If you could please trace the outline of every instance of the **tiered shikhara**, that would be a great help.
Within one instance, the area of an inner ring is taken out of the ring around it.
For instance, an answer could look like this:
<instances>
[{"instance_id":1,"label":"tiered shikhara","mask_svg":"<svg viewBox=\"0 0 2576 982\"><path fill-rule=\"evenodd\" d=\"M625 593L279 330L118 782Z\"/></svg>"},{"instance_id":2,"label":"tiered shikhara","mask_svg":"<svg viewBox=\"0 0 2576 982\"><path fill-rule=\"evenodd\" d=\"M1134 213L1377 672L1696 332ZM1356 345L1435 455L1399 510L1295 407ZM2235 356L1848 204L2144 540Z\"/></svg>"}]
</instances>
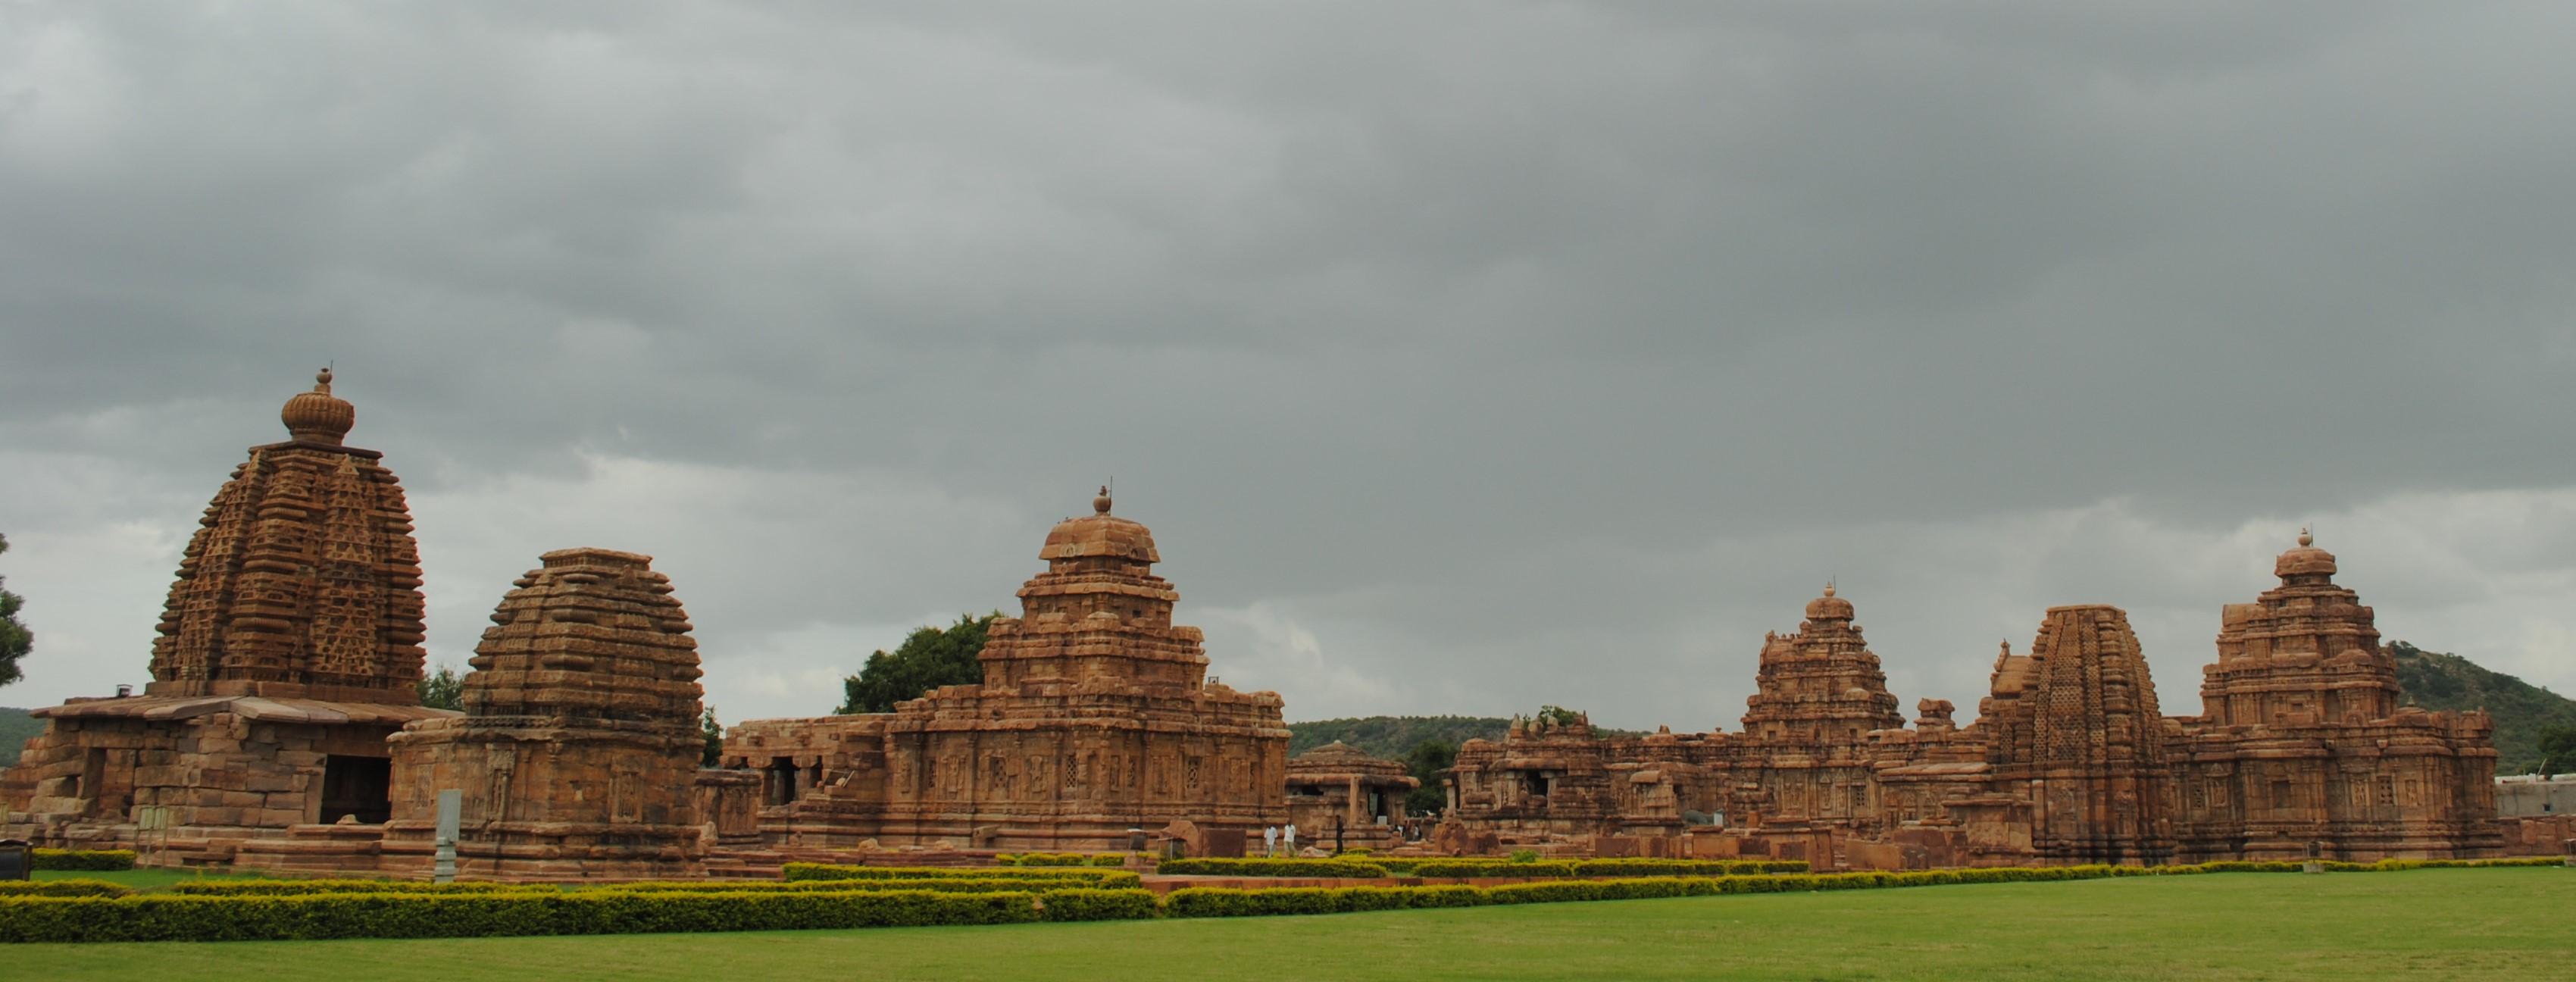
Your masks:
<instances>
[{"instance_id":1,"label":"tiered shikhara","mask_svg":"<svg viewBox=\"0 0 2576 982\"><path fill-rule=\"evenodd\" d=\"M162 616L143 696L78 700L35 711L49 722L1 784L11 833L48 845L130 845L147 838L174 862L223 862L247 839L279 834L291 824L387 818L387 737L409 722L444 714L417 704L423 661L421 567L403 492L376 452L343 445L355 409L331 393L331 372L324 370L312 391L292 396L280 412L290 440L255 447L213 499L185 553Z\"/></svg>"}]
</instances>

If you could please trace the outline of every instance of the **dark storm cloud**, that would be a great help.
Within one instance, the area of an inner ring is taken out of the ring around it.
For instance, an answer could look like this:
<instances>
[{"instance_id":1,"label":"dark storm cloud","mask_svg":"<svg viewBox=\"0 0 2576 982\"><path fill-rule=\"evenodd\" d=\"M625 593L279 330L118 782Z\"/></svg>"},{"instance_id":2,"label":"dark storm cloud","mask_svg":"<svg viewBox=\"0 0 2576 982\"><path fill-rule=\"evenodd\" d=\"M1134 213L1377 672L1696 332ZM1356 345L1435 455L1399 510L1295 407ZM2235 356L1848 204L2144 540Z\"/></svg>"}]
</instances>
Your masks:
<instances>
[{"instance_id":1,"label":"dark storm cloud","mask_svg":"<svg viewBox=\"0 0 2576 982\"><path fill-rule=\"evenodd\" d=\"M459 659L484 609L539 550L581 541L660 554L704 633L719 702L775 713L821 710L812 688L921 619L1006 604L1045 526L1114 475L1123 511L1150 523L1228 681L1282 688L1296 716L1585 704L1618 721L1701 725L1731 716L1763 629L1786 629L1825 575L1844 577L1903 695L1974 699L1997 635L2024 642L2042 606L2086 599L2130 605L2180 713L2221 603L2249 598L2297 522L2321 518L2389 630L2566 686L2569 474L2576 139L2566 8L2550 4L1834 4L722 5L12 6L0 20L0 454L22 478L0 501L12 577L53 648L94 667L31 665L21 701L87 692L138 673L154 606L197 508L316 361L336 360L360 428L412 487L430 567L435 655Z\"/></svg>"}]
</instances>

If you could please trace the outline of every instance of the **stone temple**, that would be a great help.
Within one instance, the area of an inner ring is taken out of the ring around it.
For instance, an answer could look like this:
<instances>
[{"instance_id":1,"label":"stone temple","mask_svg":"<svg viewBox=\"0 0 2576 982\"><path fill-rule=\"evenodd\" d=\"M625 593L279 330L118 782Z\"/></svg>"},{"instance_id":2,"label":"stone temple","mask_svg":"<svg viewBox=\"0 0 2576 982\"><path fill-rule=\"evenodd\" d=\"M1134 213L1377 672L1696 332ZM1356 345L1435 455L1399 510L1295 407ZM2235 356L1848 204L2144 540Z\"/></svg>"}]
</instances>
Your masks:
<instances>
[{"instance_id":1,"label":"stone temple","mask_svg":"<svg viewBox=\"0 0 2576 982\"><path fill-rule=\"evenodd\" d=\"M1126 850L1139 830L1208 854L1238 854L1263 826L1297 822L1305 840L1403 849L1404 768L1336 745L1290 761L1280 697L1219 684L1195 628L1179 625L1152 533L1099 498L1048 532L1017 616L992 622L978 683L937 688L886 713L749 721L725 734L718 768L702 768L698 644L670 581L644 555L593 548L554 550L503 594L473 658L461 713L417 706L424 641L420 559L402 489L377 452L344 444L356 418L326 372L282 409L288 440L253 447L208 507L169 590L142 695L77 699L36 712L48 727L0 779L0 834L49 846L138 849L145 865L212 865L337 874L428 876L438 796L460 795L459 868L468 878L542 880L771 874L785 858L860 859L878 851ZM2406 703L2367 606L2334 579L2338 562L2304 536L2275 562L2280 586L2224 610L2198 716L2167 716L2125 613L2099 604L2050 608L2025 651L2000 650L1974 722L1957 724L1951 702L1923 699L1909 725L1848 600L1829 586L1793 633L1764 639L1741 731L1605 736L1580 715L1516 721L1501 741L1469 740L1446 777L1450 807L1433 840L1444 850L1779 857L1870 867L2264 859L2482 856L2507 848L2556 852L2564 815L2497 819L2487 716L2425 712Z\"/></svg>"},{"instance_id":2,"label":"stone temple","mask_svg":"<svg viewBox=\"0 0 2576 982\"><path fill-rule=\"evenodd\" d=\"M214 497L188 545L161 617L143 695L79 700L34 712L48 722L1 784L10 832L47 846L118 846L148 835L160 851L195 862L224 862L241 841L303 823L387 820L390 808L390 736L408 723L451 714L417 705L424 655L422 572L404 494L378 453L342 443L356 420L353 405L333 395L327 369L312 391L292 396L280 413L289 439L255 447Z\"/></svg>"},{"instance_id":3,"label":"stone temple","mask_svg":"<svg viewBox=\"0 0 2576 982\"><path fill-rule=\"evenodd\" d=\"M1236 691L1209 678L1200 630L1171 621L1177 592L1151 569L1161 558L1148 528L1114 513L1105 487L1087 516L1067 519L1049 531L1039 555L1049 567L1019 588L1022 616L995 619L981 655L982 684L941 687L888 713L744 722L728 734L724 764L767 774L760 825L765 840L788 847L962 843L982 848L1052 850L1126 848L1132 830L1156 831L1175 822L1191 822L1218 851L1239 851L1242 832L1286 821L1287 731L1276 693Z\"/></svg>"},{"instance_id":4,"label":"stone temple","mask_svg":"<svg viewBox=\"0 0 2576 982\"><path fill-rule=\"evenodd\" d=\"M2381 649L2371 610L2333 579L2337 561L2304 534L2275 564L2280 587L2222 611L2217 661L2204 670L2201 715L2163 716L2144 656L2122 610L2100 605L2051 608L2025 654L2000 651L1976 722L1957 726L1949 701L1925 699L1911 729L1898 718L1876 655L1866 649L1850 602L1828 587L1795 634L1766 638L1742 732L1600 738L1584 723L1518 722L1502 741L1469 741L1450 774L1450 845L1530 843L1574 850L1720 855L1767 854L1868 866L2301 859L2313 846L2327 859L2493 856L2502 844L2493 801L2491 723L2483 713L2431 713L2402 704L2392 657Z\"/></svg>"}]
</instances>

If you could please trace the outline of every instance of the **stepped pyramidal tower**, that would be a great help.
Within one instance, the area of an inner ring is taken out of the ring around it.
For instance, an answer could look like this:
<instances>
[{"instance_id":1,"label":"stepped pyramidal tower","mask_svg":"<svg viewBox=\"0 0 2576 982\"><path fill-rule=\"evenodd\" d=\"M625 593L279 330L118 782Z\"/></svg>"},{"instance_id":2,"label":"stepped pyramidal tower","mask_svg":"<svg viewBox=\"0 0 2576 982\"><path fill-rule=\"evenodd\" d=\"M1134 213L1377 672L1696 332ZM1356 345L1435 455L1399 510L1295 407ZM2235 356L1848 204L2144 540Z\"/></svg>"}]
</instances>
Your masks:
<instances>
[{"instance_id":1,"label":"stepped pyramidal tower","mask_svg":"<svg viewBox=\"0 0 2576 982\"><path fill-rule=\"evenodd\" d=\"M35 712L49 724L0 783L8 833L47 845L132 847L146 833L169 862L222 862L246 840L281 835L289 825L342 819L381 823L390 813L389 735L411 721L447 714L417 705L424 654L418 549L403 492L378 452L345 445L356 409L332 392L332 372L323 370L313 390L292 396L280 411L288 439L254 447L209 504L187 548L165 606L149 662L150 680L141 696L79 699Z\"/></svg>"},{"instance_id":2,"label":"stepped pyramidal tower","mask_svg":"<svg viewBox=\"0 0 2576 982\"><path fill-rule=\"evenodd\" d=\"M1888 692L1878 656L1870 651L1854 619L1855 608L1830 585L1805 608L1806 617L1796 634L1767 636L1758 660L1755 692L1741 723L1748 737L1857 745L1869 731L1903 727L1896 697Z\"/></svg>"},{"instance_id":3,"label":"stepped pyramidal tower","mask_svg":"<svg viewBox=\"0 0 2576 982\"><path fill-rule=\"evenodd\" d=\"M726 736L726 767L765 772L763 835L788 846L846 845L872 839L884 845L944 844L1005 849L1125 849L1131 828L1154 832L1183 822L1197 849L1240 851L1245 831L1286 821L1287 731L1277 693L1237 691L1209 677L1200 629L1172 623L1177 590L1151 569L1161 558L1149 529L1115 513L1105 487L1088 515L1063 520L1049 531L1039 554L1048 567L1020 587L1021 616L995 618L981 653L982 683L940 687L887 713L746 722Z\"/></svg>"},{"instance_id":4,"label":"stepped pyramidal tower","mask_svg":"<svg viewBox=\"0 0 2576 982\"><path fill-rule=\"evenodd\" d=\"M2223 606L2216 661L2203 668L2201 717L2183 719L2186 737L2175 744L2184 858L2302 859L2313 842L2328 859L2492 854L2504 841L2495 819L2493 721L2484 712L2434 713L2403 703L2393 657L2381 647L2372 612L2351 589L2333 583L2338 561L2303 528L2295 547L2278 555L2273 570L2280 583L2250 602Z\"/></svg>"}]
</instances>

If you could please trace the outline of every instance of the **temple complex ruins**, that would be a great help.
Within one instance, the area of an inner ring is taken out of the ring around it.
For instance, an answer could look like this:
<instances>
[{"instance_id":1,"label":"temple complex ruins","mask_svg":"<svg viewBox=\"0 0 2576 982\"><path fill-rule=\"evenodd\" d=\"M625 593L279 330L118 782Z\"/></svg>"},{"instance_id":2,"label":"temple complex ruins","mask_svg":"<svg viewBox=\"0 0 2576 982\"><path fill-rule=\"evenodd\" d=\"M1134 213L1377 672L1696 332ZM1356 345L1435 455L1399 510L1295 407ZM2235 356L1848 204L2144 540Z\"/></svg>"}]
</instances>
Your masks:
<instances>
[{"instance_id":1,"label":"temple complex ruins","mask_svg":"<svg viewBox=\"0 0 2576 982\"><path fill-rule=\"evenodd\" d=\"M470 878L556 880L775 873L779 861L901 849L1123 851L1142 833L1202 854L1238 854L1263 826L1297 823L1305 843L1397 847L1411 776L1338 743L1290 760L1280 697L1219 684L1197 629L1172 623L1176 597L1149 529L1113 512L1107 492L1048 532L1017 616L992 621L977 683L939 687L884 713L748 721L725 734L718 768L701 768L699 660L691 625L668 580L643 555L592 548L551 551L500 600L465 678L463 713L417 706L424 637L419 555L402 490L377 453L343 444L356 418L326 372L282 409L288 440L255 447L208 507L170 587L142 695L78 699L36 712L48 725L0 780L0 834L47 846L137 848L148 865L215 864L337 874L428 876L438 796L459 793L458 866ZM2423 711L2406 703L2367 606L2335 580L2337 560L2304 535L2274 565L2280 586L2224 610L2198 716L2166 716L2126 614L2099 604L2048 609L2024 652L2004 645L1970 723L1947 700L1921 699L1909 724L1845 597L1828 585L1793 633L1764 638L1740 731L1606 736L1579 713L1515 720L1501 741L1469 740L1446 777L1450 808L1433 840L1442 851L1774 856L1873 867L2305 858L2463 857L2559 848L2572 819L2552 811L2498 822L2488 717Z\"/></svg>"},{"instance_id":2,"label":"temple complex ruins","mask_svg":"<svg viewBox=\"0 0 2576 982\"><path fill-rule=\"evenodd\" d=\"M1286 790L1289 818L1313 843L1354 848L1390 848L1403 845L1402 824L1407 817L1405 803L1410 792L1421 785L1400 762L1374 757L1337 740L1288 760Z\"/></svg>"},{"instance_id":3,"label":"temple complex ruins","mask_svg":"<svg viewBox=\"0 0 2576 982\"><path fill-rule=\"evenodd\" d=\"M2275 564L2281 586L2222 611L2217 661L2205 669L2200 716L2162 716L2147 664L2123 611L2098 605L2051 608L2025 654L2000 651L1976 721L1961 727L1946 700L1924 700L1908 729L1845 600L1828 587L1795 634L1766 638L1742 731L1604 739L1579 722L1517 721L1502 741L1469 741L1449 776L1454 842L1471 836L1572 848L1723 854L1746 850L1865 865L2182 862L2305 858L2312 845L2329 859L2492 856L2502 844L2493 804L2491 723L2483 713L2431 713L2401 704L2392 657L2381 649L2370 609L2333 580L2336 560L2304 534Z\"/></svg>"}]
</instances>

